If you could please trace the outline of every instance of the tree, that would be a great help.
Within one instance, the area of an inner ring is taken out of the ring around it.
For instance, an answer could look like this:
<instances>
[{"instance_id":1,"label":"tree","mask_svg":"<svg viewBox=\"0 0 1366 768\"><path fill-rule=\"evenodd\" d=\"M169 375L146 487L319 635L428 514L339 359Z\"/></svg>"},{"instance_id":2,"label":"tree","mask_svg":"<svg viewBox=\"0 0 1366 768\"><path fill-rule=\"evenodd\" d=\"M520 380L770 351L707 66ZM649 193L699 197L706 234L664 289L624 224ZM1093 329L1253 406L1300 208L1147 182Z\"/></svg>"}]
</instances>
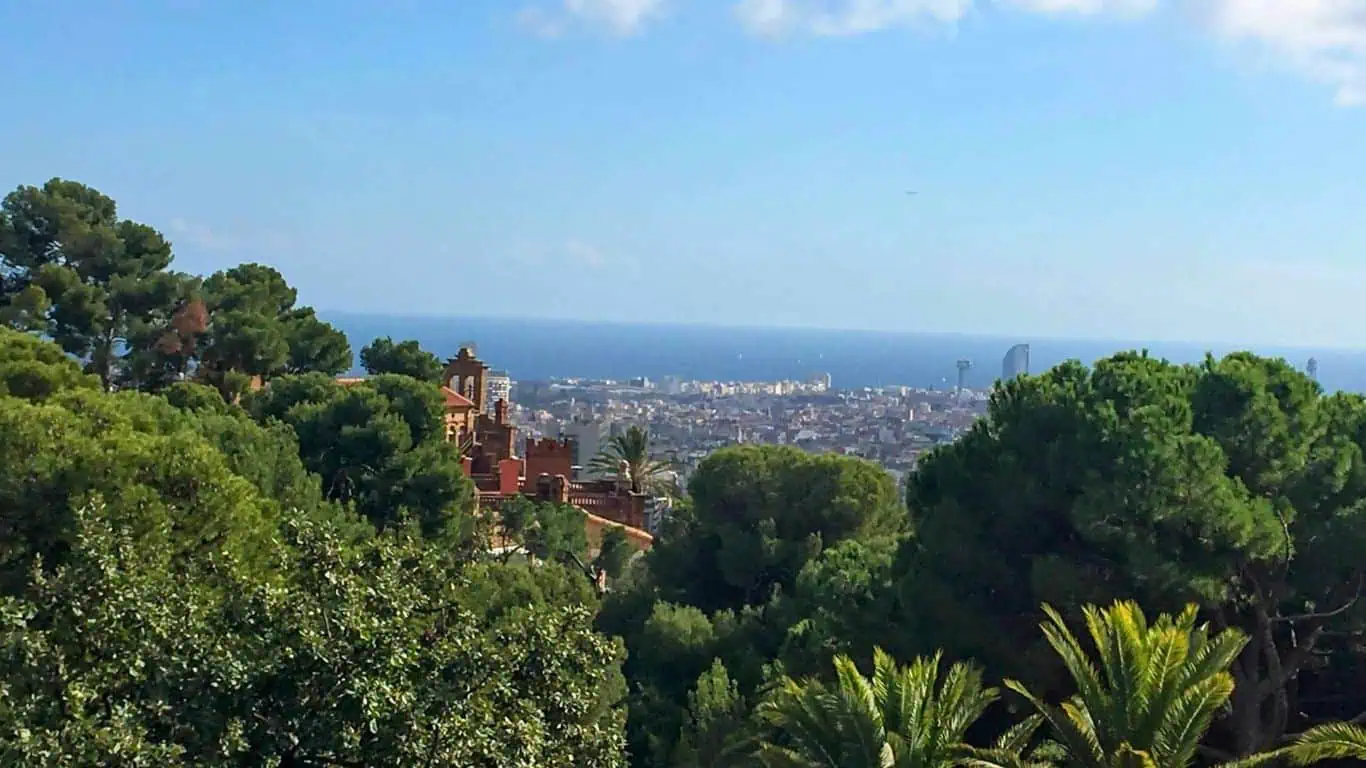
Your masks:
<instances>
[{"instance_id":1,"label":"tree","mask_svg":"<svg viewBox=\"0 0 1366 768\"><path fill-rule=\"evenodd\" d=\"M618 526L610 526L603 531L599 545L598 555L594 560L594 566L603 570L610 579L617 579L622 575L630 561L637 554L637 549L630 541L623 528Z\"/></svg>"},{"instance_id":2,"label":"tree","mask_svg":"<svg viewBox=\"0 0 1366 768\"><path fill-rule=\"evenodd\" d=\"M77 536L61 570L34 569L23 588L0 599L0 759L11 765L357 765L617 766L623 763L616 646L593 632L587 605L566 603L471 605L465 575L445 556L410 534L383 536L354 546L328 524L307 520L288 521L273 555L284 578L262 580L221 552L208 551L171 569L175 554L156 541L134 536L94 506L76 508Z\"/></svg>"},{"instance_id":3,"label":"tree","mask_svg":"<svg viewBox=\"0 0 1366 768\"><path fill-rule=\"evenodd\" d=\"M123 382L143 391L159 392L186 378L193 372L198 359L198 353L209 323L208 310L202 299L193 294L198 289L186 283L185 290L187 296L165 322L140 322L133 345L134 351L129 355L123 377Z\"/></svg>"},{"instance_id":4,"label":"tree","mask_svg":"<svg viewBox=\"0 0 1366 768\"><path fill-rule=\"evenodd\" d=\"M850 606L826 606L818 616L814 604L822 593L852 595L860 590L835 586L837 573L857 571L830 567L828 592L813 586L801 600L792 600L800 573L844 541L866 541L886 558L905 529L906 515L891 477L877 464L842 456L812 456L792 447L744 446L715 451L700 464L690 483L691 498L680 504L643 559L643 575L605 598L598 624L605 631L625 638L630 653L624 670L632 686L628 737L634 761L641 765L667 762L675 747L673 742L688 717L688 686L718 657L745 697L753 696L775 673L774 664L790 653L804 670L825 661L841 643L812 637L813 628L837 627ZM855 639L865 648L867 637Z\"/></svg>"},{"instance_id":5,"label":"tree","mask_svg":"<svg viewBox=\"0 0 1366 768\"><path fill-rule=\"evenodd\" d=\"M714 659L711 667L700 676L693 690L689 693L687 717L676 743L672 764L678 768L721 768L751 764L754 748L747 704L735 681L730 678L724 665L719 659Z\"/></svg>"},{"instance_id":6,"label":"tree","mask_svg":"<svg viewBox=\"0 0 1366 768\"><path fill-rule=\"evenodd\" d=\"M182 297L184 277L168 270L172 261L171 246L159 232L142 224L118 218L115 201L94 189L73 181L54 178L41 187L21 186L0 202L0 311L14 327L42 331L86 365L108 390L115 385L124 358L138 349L140 326L171 316Z\"/></svg>"},{"instance_id":7,"label":"tree","mask_svg":"<svg viewBox=\"0 0 1366 768\"><path fill-rule=\"evenodd\" d=\"M788 446L742 446L717 450L701 463L690 481L691 505L679 511L647 555L653 580L664 599L694 605L708 611L765 603L775 588L790 591L803 567L827 548L851 538L866 540L900 536L907 519L892 479L881 467L863 460L833 455L813 456Z\"/></svg>"},{"instance_id":8,"label":"tree","mask_svg":"<svg viewBox=\"0 0 1366 768\"><path fill-rule=\"evenodd\" d=\"M138 393L110 396L77 389L39 403L0 397L0 402L0 504L0 589L24 578L37 558L50 568L62 565L75 535L74 511L99 499L104 516L142 538L161 542L182 561L205 549L232 553L244 562L260 562L277 525L279 505L259 492L252 481L234 472L222 452L190 425L165 424Z\"/></svg>"},{"instance_id":9,"label":"tree","mask_svg":"<svg viewBox=\"0 0 1366 768\"><path fill-rule=\"evenodd\" d=\"M898 561L900 617L883 639L909 653L935 647L981 660L997 674L1024 679L1037 691L1062 691L1068 677L1034 633L1041 602L1056 605L1076 619L1075 606L1132 598L1166 613L1196 602L1218 628L1240 627L1251 640L1232 670L1236 682L1231 717L1218 722L1210 743L1233 755L1252 755L1277 745L1305 710L1325 636L1360 637L1366 617L1357 596L1366 562L1353 553L1366 546L1366 406L1355 396L1320 397L1316 384L1284 362L1240 353L1194 366L1178 366L1135 353L1123 353L1086 368L1074 362L996 388L985 417L960 440L921 459L907 486L915 537L904 544ZM1309 713L1337 720L1341 712Z\"/></svg>"},{"instance_id":10,"label":"tree","mask_svg":"<svg viewBox=\"0 0 1366 768\"><path fill-rule=\"evenodd\" d=\"M1135 602L1118 602L1103 610L1088 605L1083 611L1095 654L1094 660L1068 628L1062 616L1046 605L1043 633L1071 676L1078 693L1062 706L1048 705L1020 682L1007 680L1006 686L1026 697L1046 722L1065 754L1064 764L1081 768L1110 768L1114 766L1147 766L1151 768L1185 768L1192 763L1215 716L1228 704L1235 684L1229 669L1248 642L1245 634L1230 628L1212 636L1207 625L1197 626L1197 606L1191 605L1178 616L1163 614L1150 625Z\"/></svg>"},{"instance_id":11,"label":"tree","mask_svg":"<svg viewBox=\"0 0 1366 768\"><path fill-rule=\"evenodd\" d=\"M263 377L314 372L336 375L352 365L350 348L343 334L318 319L311 308L295 306L297 293L277 270L267 266L248 263L213 275L205 281L203 291L210 318L206 338L200 353L203 373L228 397L239 394L243 377Z\"/></svg>"},{"instance_id":12,"label":"tree","mask_svg":"<svg viewBox=\"0 0 1366 768\"><path fill-rule=\"evenodd\" d=\"M591 473L606 477L621 477L628 481L633 492L655 494L667 491L669 467L666 463L655 459L649 454L649 432L638 426L631 426L622 434L611 437L607 444L589 462L588 469Z\"/></svg>"},{"instance_id":13,"label":"tree","mask_svg":"<svg viewBox=\"0 0 1366 768\"><path fill-rule=\"evenodd\" d=\"M869 640L883 634L895 607L892 587L897 544L895 538L869 539L845 539L807 563L799 574L793 590L774 603L770 612L778 626L785 628L778 657L790 674L816 674L827 669L835 655L846 655L861 664L872 663Z\"/></svg>"},{"instance_id":14,"label":"tree","mask_svg":"<svg viewBox=\"0 0 1366 768\"><path fill-rule=\"evenodd\" d=\"M8 396L34 400L43 400L62 390L99 387L98 379L83 373L77 363L57 346L26 333L0 328L0 397Z\"/></svg>"},{"instance_id":15,"label":"tree","mask_svg":"<svg viewBox=\"0 0 1366 768\"><path fill-rule=\"evenodd\" d=\"M785 768L896 768L906 767L943 768L965 764L972 759L995 760L1015 755L1027 745L1039 720L1033 718L1006 732L992 750L978 750L965 743L968 731L999 696L998 689L982 686L981 670L968 663L955 663L942 677L940 656L916 659L909 667L901 667L880 648L874 652L873 678L864 677L850 658L842 656L835 658L835 682L783 680L774 694L760 705L759 716L776 730L777 736L764 740L758 753L764 765Z\"/></svg>"},{"instance_id":16,"label":"tree","mask_svg":"<svg viewBox=\"0 0 1366 768\"><path fill-rule=\"evenodd\" d=\"M416 340L407 340L395 343L391 337L377 338L359 352L361 364L370 375L397 374L435 383L440 383L445 368L437 356L422 349Z\"/></svg>"},{"instance_id":17,"label":"tree","mask_svg":"<svg viewBox=\"0 0 1366 768\"><path fill-rule=\"evenodd\" d=\"M444 440L443 404L437 389L429 385L402 376L380 376L352 386L341 386L329 377L318 373L299 376L284 376L272 381L272 386L248 398L244 406L262 425L277 419L293 429L304 466L321 478L324 496L332 501L352 505L380 531L412 518L428 536L463 541L467 538L474 501L474 487L464 473L457 448Z\"/></svg>"},{"instance_id":18,"label":"tree","mask_svg":"<svg viewBox=\"0 0 1366 768\"><path fill-rule=\"evenodd\" d=\"M315 372L337 375L349 370L355 361L346 335L319 319L312 308L305 307L290 311L285 321L285 330L289 347L289 351L284 370L288 375Z\"/></svg>"}]
</instances>

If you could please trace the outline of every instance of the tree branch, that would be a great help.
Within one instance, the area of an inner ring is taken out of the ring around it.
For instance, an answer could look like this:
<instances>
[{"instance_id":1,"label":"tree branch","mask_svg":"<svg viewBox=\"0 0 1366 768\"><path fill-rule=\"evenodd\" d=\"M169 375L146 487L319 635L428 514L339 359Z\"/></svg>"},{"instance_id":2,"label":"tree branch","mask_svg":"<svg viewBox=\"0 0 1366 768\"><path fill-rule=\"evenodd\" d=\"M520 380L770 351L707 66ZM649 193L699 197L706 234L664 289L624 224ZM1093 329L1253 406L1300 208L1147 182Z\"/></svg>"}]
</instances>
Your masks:
<instances>
[{"instance_id":1,"label":"tree branch","mask_svg":"<svg viewBox=\"0 0 1366 768\"><path fill-rule=\"evenodd\" d=\"M1320 621L1330 619L1340 615L1351 609L1360 597L1363 589L1363 577L1359 575L1354 595L1342 605L1333 610L1324 612L1299 614L1285 617L1277 617L1275 621L1281 623L1292 623L1306 621Z\"/></svg>"}]
</instances>

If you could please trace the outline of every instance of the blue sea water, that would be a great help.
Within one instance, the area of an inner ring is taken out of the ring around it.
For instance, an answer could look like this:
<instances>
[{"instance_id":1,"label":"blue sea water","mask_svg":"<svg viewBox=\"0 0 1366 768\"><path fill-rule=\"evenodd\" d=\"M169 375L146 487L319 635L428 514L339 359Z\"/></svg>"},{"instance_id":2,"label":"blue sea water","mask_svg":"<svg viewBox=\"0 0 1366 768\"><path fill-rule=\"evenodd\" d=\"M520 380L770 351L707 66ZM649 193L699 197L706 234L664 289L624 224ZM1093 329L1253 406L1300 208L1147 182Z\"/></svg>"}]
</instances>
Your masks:
<instances>
[{"instance_id":1,"label":"blue sea water","mask_svg":"<svg viewBox=\"0 0 1366 768\"><path fill-rule=\"evenodd\" d=\"M514 380L543 380L556 377L626 378L644 376L656 379L672 374L687 379L742 381L803 380L817 373L830 373L836 388L899 385L928 388L950 386L956 379L955 361L966 358L974 363L965 380L969 387L987 387L1000 376L1003 356L1014 343L1031 344L1030 372L1038 373L1066 359L1078 359L1088 363L1122 350L1147 348L1152 354L1178 362L1197 362L1209 351L1219 355L1245 347L1191 343L1041 339L938 334L604 323L554 320L366 315L333 312L322 315L347 333L356 352L376 336L415 340L444 359L469 340L477 343L479 357L495 368L506 369ZM1366 391L1366 350L1250 347L1259 354L1283 357L1302 369L1311 356L1318 360L1320 380L1327 390Z\"/></svg>"}]
</instances>

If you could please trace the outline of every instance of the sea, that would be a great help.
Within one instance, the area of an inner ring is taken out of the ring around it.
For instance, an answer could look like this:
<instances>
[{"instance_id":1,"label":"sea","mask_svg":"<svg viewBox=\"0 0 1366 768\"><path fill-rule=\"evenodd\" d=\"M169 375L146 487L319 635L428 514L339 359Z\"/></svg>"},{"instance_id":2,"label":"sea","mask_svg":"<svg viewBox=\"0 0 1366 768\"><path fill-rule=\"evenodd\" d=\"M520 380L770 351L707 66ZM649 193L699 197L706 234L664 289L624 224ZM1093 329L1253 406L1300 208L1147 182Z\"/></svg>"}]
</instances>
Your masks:
<instances>
[{"instance_id":1,"label":"sea","mask_svg":"<svg viewBox=\"0 0 1366 768\"><path fill-rule=\"evenodd\" d=\"M989 388L1001 375L1006 350L1018 343L1030 344L1030 373L1039 373L1070 358L1089 363L1123 350L1142 350L1177 363L1200 361L1208 351L1216 356L1243 349L1285 359L1303 370L1311 357L1317 359L1319 380L1326 390L1366 391L1366 350L1300 348L1127 340L1077 340L923 333L611 323L561 320L383 315L323 312L319 314L347 334L355 352L375 338L413 339L444 359L454 354L462 344L474 342L478 356L493 368L506 370L514 380L528 381L570 377L604 379L679 377L686 380L756 381L803 380L828 372L836 389L901 385L920 388L948 388L956 383L958 359L972 361L964 383L971 388Z\"/></svg>"}]
</instances>

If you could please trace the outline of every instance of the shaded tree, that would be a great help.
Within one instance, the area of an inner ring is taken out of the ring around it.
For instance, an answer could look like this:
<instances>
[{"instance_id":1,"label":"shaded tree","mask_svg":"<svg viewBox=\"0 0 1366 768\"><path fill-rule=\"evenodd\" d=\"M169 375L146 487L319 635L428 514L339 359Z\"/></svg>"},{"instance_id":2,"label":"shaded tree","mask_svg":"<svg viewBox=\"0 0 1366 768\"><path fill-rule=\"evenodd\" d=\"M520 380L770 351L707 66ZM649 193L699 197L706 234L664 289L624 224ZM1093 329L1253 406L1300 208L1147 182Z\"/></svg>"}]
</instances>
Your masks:
<instances>
[{"instance_id":1,"label":"shaded tree","mask_svg":"<svg viewBox=\"0 0 1366 768\"><path fill-rule=\"evenodd\" d=\"M405 340L397 343L390 337L381 337L375 339L360 351L360 361L363 368L371 375L390 374L397 374L435 383L440 383L445 367L436 355L422 349L416 340Z\"/></svg>"},{"instance_id":2,"label":"shaded tree","mask_svg":"<svg viewBox=\"0 0 1366 768\"><path fill-rule=\"evenodd\" d=\"M697 680L695 687L688 695L687 716L676 743L671 763L678 768L722 768L752 764L755 748L749 709L735 681L731 679L721 659L715 659L712 664Z\"/></svg>"},{"instance_id":3,"label":"shaded tree","mask_svg":"<svg viewBox=\"0 0 1366 768\"><path fill-rule=\"evenodd\" d=\"M624 529L618 526L610 526L603 531L598 549L598 553L594 560L594 566L603 570L610 579L617 579L624 573L628 564L638 551L627 536Z\"/></svg>"}]
</instances>

